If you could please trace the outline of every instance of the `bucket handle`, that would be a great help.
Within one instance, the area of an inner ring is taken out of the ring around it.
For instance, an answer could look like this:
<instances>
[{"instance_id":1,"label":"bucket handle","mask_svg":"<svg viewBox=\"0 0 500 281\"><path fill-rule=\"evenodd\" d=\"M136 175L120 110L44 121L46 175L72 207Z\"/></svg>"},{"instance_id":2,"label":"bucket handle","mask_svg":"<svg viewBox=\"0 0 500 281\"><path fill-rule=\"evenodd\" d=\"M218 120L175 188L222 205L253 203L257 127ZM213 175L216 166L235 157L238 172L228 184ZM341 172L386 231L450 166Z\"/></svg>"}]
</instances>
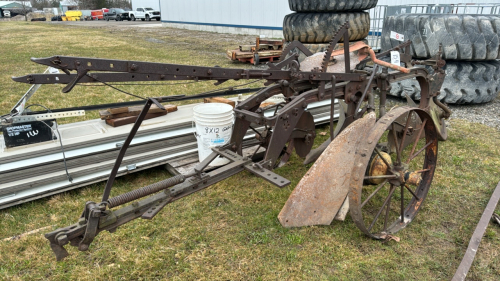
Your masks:
<instances>
[{"instance_id":1,"label":"bucket handle","mask_svg":"<svg viewBox=\"0 0 500 281\"><path fill-rule=\"evenodd\" d=\"M191 127L194 128L193 134L195 138L197 138L201 135L198 135L196 129L194 120L191 121L192 125Z\"/></svg>"}]
</instances>

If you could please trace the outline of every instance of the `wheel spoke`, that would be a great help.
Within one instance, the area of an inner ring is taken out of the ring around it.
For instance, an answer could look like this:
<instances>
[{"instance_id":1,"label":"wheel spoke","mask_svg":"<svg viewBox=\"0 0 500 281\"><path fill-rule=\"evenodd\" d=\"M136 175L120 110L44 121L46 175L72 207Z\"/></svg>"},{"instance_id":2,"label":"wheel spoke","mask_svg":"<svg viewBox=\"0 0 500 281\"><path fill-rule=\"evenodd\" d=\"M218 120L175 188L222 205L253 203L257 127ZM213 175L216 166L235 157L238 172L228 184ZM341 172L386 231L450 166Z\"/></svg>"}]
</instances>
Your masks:
<instances>
[{"instance_id":1,"label":"wheel spoke","mask_svg":"<svg viewBox=\"0 0 500 281\"><path fill-rule=\"evenodd\" d=\"M401 199L400 197L401 201L401 211L400 209L401 215L401 223L404 223L404 210L405 212L404 203L404 189L402 184L400 187Z\"/></svg>"},{"instance_id":2,"label":"wheel spoke","mask_svg":"<svg viewBox=\"0 0 500 281\"><path fill-rule=\"evenodd\" d=\"M379 210L369 228L368 227L368 231L371 231L375 223L378 219L378 218L386 205L387 205L391 198L395 190L396 189L394 185L391 184L391 188L389 194L385 200L382 206Z\"/></svg>"},{"instance_id":3,"label":"wheel spoke","mask_svg":"<svg viewBox=\"0 0 500 281\"><path fill-rule=\"evenodd\" d=\"M379 190L389 181L387 180L386 180L380 184L373 193L370 194L361 205L361 208L363 208L363 207Z\"/></svg>"},{"instance_id":4,"label":"wheel spoke","mask_svg":"<svg viewBox=\"0 0 500 281\"><path fill-rule=\"evenodd\" d=\"M392 133L394 141L394 145L396 146L396 150L397 160L398 165L402 164L401 163L400 149L399 145L397 141L397 137L395 128L395 124L393 122L392 125Z\"/></svg>"},{"instance_id":5,"label":"wheel spoke","mask_svg":"<svg viewBox=\"0 0 500 281\"><path fill-rule=\"evenodd\" d=\"M395 175L382 175L380 176L366 176L365 175L364 180L377 179L393 179L398 177Z\"/></svg>"},{"instance_id":6,"label":"wheel spoke","mask_svg":"<svg viewBox=\"0 0 500 281\"><path fill-rule=\"evenodd\" d=\"M413 155L408 159L408 163L421 153L421 152L431 144L434 142L432 141L431 141L428 143Z\"/></svg>"},{"instance_id":7,"label":"wheel spoke","mask_svg":"<svg viewBox=\"0 0 500 281\"><path fill-rule=\"evenodd\" d=\"M386 211L384 221L384 226L383 231L385 232L387 229L388 220L389 216L390 208L390 204L391 202L389 201L386 207Z\"/></svg>"},{"instance_id":8,"label":"wheel spoke","mask_svg":"<svg viewBox=\"0 0 500 281\"><path fill-rule=\"evenodd\" d=\"M429 169L425 169L421 170L418 170L412 173L423 173L431 170Z\"/></svg>"},{"instance_id":9,"label":"wheel spoke","mask_svg":"<svg viewBox=\"0 0 500 281\"><path fill-rule=\"evenodd\" d=\"M404 184L406 185L404 185L409 192L418 200L416 201L420 201L420 198L410 189L408 185Z\"/></svg>"},{"instance_id":10,"label":"wheel spoke","mask_svg":"<svg viewBox=\"0 0 500 281\"><path fill-rule=\"evenodd\" d=\"M416 138L411 151L410 156L413 155L414 152L421 135L425 127L426 121L427 123L427 119L425 119L421 125L421 129L419 131L417 138ZM409 158L406 163L407 165L411 160L411 158Z\"/></svg>"},{"instance_id":11,"label":"wheel spoke","mask_svg":"<svg viewBox=\"0 0 500 281\"><path fill-rule=\"evenodd\" d=\"M409 126L409 125L413 111L410 111L408 114L406 124L403 133L401 142L399 148L399 150L400 154L403 149L404 145L404 143L405 139L408 132Z\"/></svg>"}]
</instances>

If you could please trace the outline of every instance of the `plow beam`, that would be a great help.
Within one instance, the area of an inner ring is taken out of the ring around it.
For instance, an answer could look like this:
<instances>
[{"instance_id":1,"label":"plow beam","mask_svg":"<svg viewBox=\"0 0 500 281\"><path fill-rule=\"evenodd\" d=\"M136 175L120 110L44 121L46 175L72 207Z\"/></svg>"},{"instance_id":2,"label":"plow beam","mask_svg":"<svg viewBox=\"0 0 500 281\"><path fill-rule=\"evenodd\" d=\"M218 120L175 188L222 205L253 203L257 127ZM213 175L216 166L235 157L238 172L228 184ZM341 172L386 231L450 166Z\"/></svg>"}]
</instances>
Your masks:
<instances>
[{"instance_id":1,"label":"plow beam","mask_svg":"<svg viewBox=\"0 0 500 281\"><path fill-rule=\"evenodd\" d=\"M301 180L292 193L278 216L280 223L285 227L298 227L316 225L328 225L332 222L345 200L349 190L349 184L354 163L356 148L358 143L366 137L367 132L374 126L376 119L375 113L371 113L354 122L341 132L328 146L318 159ZM342 162L342 166L337 164Z\"/></svg>"}]
</instances>

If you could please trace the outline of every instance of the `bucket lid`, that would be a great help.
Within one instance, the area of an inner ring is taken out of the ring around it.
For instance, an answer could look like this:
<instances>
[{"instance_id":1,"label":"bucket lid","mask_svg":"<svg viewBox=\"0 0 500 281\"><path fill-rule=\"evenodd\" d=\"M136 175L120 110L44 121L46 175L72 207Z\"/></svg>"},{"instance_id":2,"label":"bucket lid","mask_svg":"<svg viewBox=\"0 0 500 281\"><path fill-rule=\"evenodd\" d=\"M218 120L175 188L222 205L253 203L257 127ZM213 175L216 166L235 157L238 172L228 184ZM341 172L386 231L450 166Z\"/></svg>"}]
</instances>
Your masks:
<instances>
[{"instance_id":1,"label":"bucket lid","mask_svg":"<svg viewBox=\"0 0 500 281\"><path fill-rule=\"evenodd\" d=\"M200 115L225 115L229 113L231 113L232 115L233 108L232 106L227 104L221 103L204 103L206 104L201 104L194 107L193 110L194 113Z\"/></svg>"}]
</instances>

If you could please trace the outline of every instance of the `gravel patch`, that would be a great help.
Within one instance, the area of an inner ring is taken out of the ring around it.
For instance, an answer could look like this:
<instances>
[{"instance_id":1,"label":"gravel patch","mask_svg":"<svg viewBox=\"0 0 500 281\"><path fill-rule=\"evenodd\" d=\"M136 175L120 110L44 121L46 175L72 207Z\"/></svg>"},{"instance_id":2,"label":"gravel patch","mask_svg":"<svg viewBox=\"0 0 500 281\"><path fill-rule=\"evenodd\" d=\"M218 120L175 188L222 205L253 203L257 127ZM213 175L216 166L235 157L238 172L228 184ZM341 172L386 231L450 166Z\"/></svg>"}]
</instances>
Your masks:
<instances>
[{"instance_id":1,"label":"gravel patch","mask_svg":"<svg viewBox=\"0 0 500 281\"><path fill-rule=\"evenodd\" d=\"M491 102L483 104L467 105L448 105L452 112L450 119L462 119L466 120L470 122L483 124L500 130L500 95L496 99Z\"/></svg>"},{"instance_id":2,"label":"gravel patch","mask_svg":"<svg viewBox=\"0 0 500 281\"><path fill-rule=\"evenodd\" d=\"M495 99L488 103L481 104L465 105L448 105L452 113L449 120L458 119L465 120L474 123L478 123L500 130L500 95ZM397 105L406 105L406 100L391 96L387 96L387 108Z\"/></svg>"}]
</instances>

